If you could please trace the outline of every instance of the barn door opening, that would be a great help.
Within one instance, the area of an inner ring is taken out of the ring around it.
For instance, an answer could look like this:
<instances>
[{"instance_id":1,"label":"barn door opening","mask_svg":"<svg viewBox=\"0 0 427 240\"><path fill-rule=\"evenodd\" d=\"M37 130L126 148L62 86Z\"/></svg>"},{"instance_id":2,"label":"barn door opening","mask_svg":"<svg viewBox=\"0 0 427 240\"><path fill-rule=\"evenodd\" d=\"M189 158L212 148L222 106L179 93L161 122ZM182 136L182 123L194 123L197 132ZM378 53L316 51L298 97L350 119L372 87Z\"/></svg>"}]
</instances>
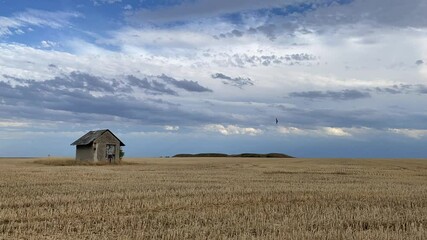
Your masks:
<instances>
[{"instance_id":1,"label":"barn door opening","mask_svg":"<svg viewBox=\"0 0 427 240\"><path fill-rule=\"evenodd\" d=\"M115 162L115 152L116 152L115 150L116 146L112 144L107 144L106 147L106 158L110 163Z\"/></svg>"}]
</instances>

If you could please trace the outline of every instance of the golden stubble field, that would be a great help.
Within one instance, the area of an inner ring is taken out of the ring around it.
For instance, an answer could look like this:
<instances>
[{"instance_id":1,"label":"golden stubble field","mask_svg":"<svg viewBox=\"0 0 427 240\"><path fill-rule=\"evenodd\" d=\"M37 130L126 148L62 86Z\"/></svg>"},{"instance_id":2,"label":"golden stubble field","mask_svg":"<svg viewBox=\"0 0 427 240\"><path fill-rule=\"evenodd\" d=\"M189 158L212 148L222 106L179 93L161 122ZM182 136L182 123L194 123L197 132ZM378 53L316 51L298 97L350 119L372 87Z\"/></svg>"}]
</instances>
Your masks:
<instances>
[{"instance_id":1,"label":"golden stubble field","mask_svg":"<svg viewBox=\"0 0 427 240\"><path fill-rule=\"evenodd\" d=\"M181 159L126 159L137 165L101 166L49 166L33 163L33 159L0 159L0 239L427 239L427 160L285 159L194 158L193 158Z\"/></svg>"}]
</instances>

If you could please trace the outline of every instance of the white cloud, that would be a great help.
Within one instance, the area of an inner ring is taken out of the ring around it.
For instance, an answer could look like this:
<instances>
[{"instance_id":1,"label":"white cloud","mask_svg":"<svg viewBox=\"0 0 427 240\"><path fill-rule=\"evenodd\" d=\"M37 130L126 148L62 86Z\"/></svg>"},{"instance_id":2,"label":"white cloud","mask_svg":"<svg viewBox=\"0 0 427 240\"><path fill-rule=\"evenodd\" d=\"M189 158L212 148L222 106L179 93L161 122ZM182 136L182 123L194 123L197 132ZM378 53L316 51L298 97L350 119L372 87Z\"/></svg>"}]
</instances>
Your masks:
<instances>
[{"instance_id":1,"label":"white cloud","mask_svg":"<svg viewBox=\"0 0 427 240\"><path fill-rule=\"evenodd\" d=\"M278 130L278 132L286 135L306 135L309 133L305 130L294 127L279 127Z\"/></svg>"},{"instance_id":2,"label":"white cloud","mask_svg":"<svg viewBox=\"0 0 427 240\"><path fill-rule=\"evenodd\" d=\"M3 35L10 35L12 34L12 30L15 29L16 29L23 25L22 24L19 20L12 18L4 17L0 16L0 37Z\"/></svg>"},{"instance_id":3,"label":"white cloud","mask_svg":"<svg viewBox=\"0 0 427 240\"><path fill-rule=\"evenodd\" d=\"M179 126L172 126L166 125L168 126L164 126L164 129L167 131L178 131L180 129Z\"/></svg>"},{"instance_id":4,"label":"white cloud","mask_svg":"<svg viewBox=\"0 0 427 240\"><path fill-rule=\"evenodd\" d=\"M39 10L31 9L26 10L26 11L13 14L11 17L0 17L0 37L6 35L19 34L23 34L25 31L21 28L27 28L31 26L45 27L56 28L54 29L62 28L70 24L70 19L74 18L81 17L81 13L73 12L55 11L55 12Z\"/></svg>"},{"instance_id":5,"label":"white cloud","mask_svg":"<svg viewBox=\"0 0 427 240\"><path fill-rule=\"evenodd\" d=\"M293 127L279 127L278 130L279 133L287 135L311 136L318 136L323 137L327 136L338 137L348 137L352 136L351 130L352 131L357 133L357 129L336 128L332 127L321 127L313 129L304 129Z\"/></svg>"},{"instance_id":6,"label":"white cloud","mask_svg":"<svg viewBox=\"0 0 427 240\"><path fill-rule=\"evenodd\" d=\"M95 6L98 6L102 4L112 4L122 2L122 0L91 0Z\"/></svg>"},{"instance_id":7,"label":"white cloud","mask_svg":"<svg viewBox=\"0 0 427 240\"><path fill-rule=\"evenodd\" d=\"M19 35L26 33L21 29L16 29L14 32L14 34Z\"/></svg>"},{"instance_id":8,"label":"white cloud","mask_svg":"<svg viewBox=\"0 0 427 240\"><path fill-rule=\"evenodd\" d=\"M423 129L398 129L392 128L394 129L387 129L392 133L400 135L403 135L407 137L412 138L419 139L427 136L427 130Z\"/></svg>"},{"instance_id":9,"label":"white cloud","mask_svg":"<svg viewBox=\"0 0 427 240\"><path fill-rule=\"evenodd\" d=\"M205 125L203 129L206 131L211 132L217 132L222 134L223 135L249 135L254 136L262 134L264 132L260 129L254 128L246 128L233 125L229 125L225 126L220 124L208 124L210 125Z\"/></svg>"},{"instance_id":10,"label":"white cloud","mask_svg":"<svg viewBox=\"0 0 427 240\"><path fill-rule=\"evenodd\" d=\"M0 121L0 127L7 128L25 128L30 126L30 124L26 122L10 121Z\"/></svg>"},{"instance_id":11,"label":"white cloud","mask_svg":"<svg viewBox=\"0 0 427 240\"><path fill-rule=\"evenodd\" d=\"M345 129L340 128L326 127L322 129L325 134L330 136L334 136L341 137L351 136L352 135L344 130Z\"/></svg>"},{"instance_id":12,"label":"white cloud","mask_svg":"<svg viewBox=\"0 0 427 240\"><path fill-rule=\"evenodd\" d=\"M41 47L46 48L53 48L57 46L57 43L52 41L47 40L43 40L42 42L41 40Z\"/></svg>"},{"instance_id":13,"label":"white cloud","mask_svg":"<svg viewBox=\"0 0 427 240\"><path fill-rule=\"evenodd\" d=\"M113 43L119 45L127 45L139 47L146 47L155 46L155 49L162 48L166 47L171 49L176 48L191 48L200 47L215 41L215 39L210 35L203 33L193 31L186 29L144 29L126 28L114 33L113 39L105 39L106 43Z\"/></svg>"}]
</instances>

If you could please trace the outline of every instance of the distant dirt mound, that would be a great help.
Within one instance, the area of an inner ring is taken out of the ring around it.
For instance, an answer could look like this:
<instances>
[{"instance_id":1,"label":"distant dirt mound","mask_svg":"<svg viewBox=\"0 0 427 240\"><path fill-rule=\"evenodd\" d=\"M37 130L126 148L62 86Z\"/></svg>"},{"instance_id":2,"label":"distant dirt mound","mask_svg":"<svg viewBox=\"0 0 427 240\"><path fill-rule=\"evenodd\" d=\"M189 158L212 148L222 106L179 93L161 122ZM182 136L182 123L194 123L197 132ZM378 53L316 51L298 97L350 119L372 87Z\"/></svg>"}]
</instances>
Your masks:
<instances>
[{"instance_id":1,"label":"distant dirt mound","mask_svg":"<svg viewBox=\"0 0 427 240\"><path fill-rule=\"evenodd\" d=\"M231 155L220 153L201 153L197 154L179 154L172 156L176 158L181 157L233 157L252 158L295 158L293 157L285 154L279 153L257 154L258 153L245 153L233 155Z\"/></svg>"}]
</instances>

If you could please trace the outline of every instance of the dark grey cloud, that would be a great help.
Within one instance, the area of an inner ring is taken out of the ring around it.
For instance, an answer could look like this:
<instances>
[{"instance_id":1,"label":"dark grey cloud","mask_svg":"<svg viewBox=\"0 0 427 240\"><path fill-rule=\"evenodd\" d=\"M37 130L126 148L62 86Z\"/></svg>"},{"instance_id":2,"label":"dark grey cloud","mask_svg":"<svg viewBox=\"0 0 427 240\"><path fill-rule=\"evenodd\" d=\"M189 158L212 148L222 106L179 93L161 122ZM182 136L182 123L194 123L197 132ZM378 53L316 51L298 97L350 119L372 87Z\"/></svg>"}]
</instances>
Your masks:
<instances>
[{"instance_id":1,"label":"dark grey cloud","mask_svg":"<svg viewBox=\"0 0 427 240\"><path fill-rule=\"evenodd\" d=\"M34 90L45 91L56 89L68 89L69 91L80 90L96 92L109 93L114 93L118 91L128 91L128 88L124 88L117 86L118 84L117 80L106 80L100 77L94 76L86 73L76 72L72 72L68 75L64 75L56 77L52 79L47 80L47 82L41 81L37 81L29 79L21 79L6 75L3 75L4 78L9 79L16 81L20 85L27 85L31 86Z\"/></svg>"},{"instance_id":2,"label":"dark grey cloud","mask_svg":"<svg viewBox=\"0 0 427 240\"><path fill-rule=\"evenodd\" d=\"M221 65L237 67L261 66L278 65L282 64L285 65L292 65L313 64L314 60L315 62L319 58L311 54L303 53L296 54L278 55L262 55L260 56L244 54L235 54L231 55L226 53L224 53L219 56L213 56L218 64Z\"/></svg>"},{"instance_id":3,"label":"dark grey cloud","mask_svg":"<svg viewBox=\"0 0 427 240\"><path fill-rule=\"evenodd\" d=\"M291 126L298 126L302 127L313 126L351 127L365 127L377 129L400 128L404 128L423 129L427 118L427 114L425 114L425 107L421 105L419 107L420 111L416 112L404 105L395 106L395 105L382 108L370 108L368 105L363 107L356 105L344 110L337 101L360 99L374 97L373 94L407 94L416 95L427 94L427 85L421 85L401 84L387 87L354 90L330 91L316 91L294 92L289 94L290 97L299 97L312 100L331 100L326 107L309 109L312 107L302 106L291 106L276 104L271 106L279 111L278 117Z\"/></svg>"},{"instance_id":4,"label":"dark grey cloud","mask_svg":"<svg viewBox=\"0 0 427 240\"><path fill-rule=\"evenodd\" d=\"M276 35L278 34L278 27L274 24L268 23L270 24L266 24L256 27L250 27L247 29L243 29L241 30L235 29L230 32L226 33L222 33L214 36L215 39L226 38L241 37L246 34L255 34L259 33L264 35L268 38L273 41L276 39Z\"/></svg>"},{"instance_id":5,"label":"dark grey cloud","mask_svg":"<svg viewBox=\"0 0 427 240\"><path fill-rule=\"evenodd\" d=\"M172 87L190 92L211 92L213 91L200 85L198 82L186 80L177 80L164 74L160 76L150 76L139 78L132 75L127 76L120 79L109 79L92 75L87 73L79 72L71 72L70 74L58 76L52 79L44 81L37 81L29 79L21 79L11 76L3 75L4 78L15 81L18 85L15 90L24 89L23 86L31 86L32 92L25 94L30 94L38 92L48 92L61 90L65 91L64 94L81 92L84 93L91 93L96 92L102 95L116 95L114 94L128 95L132 93L137 89L141 90L149 95L165 95L178 96L177 91L173 90ZM3 82L2 82L2 84L8 84Z\"/></svg>"},{"instance_id":6,"label":"dark grey cloud","mask_svg":"<svg viewBox=\"0 0 427 240\"><path fill-rule=\"evenodd\" d=\"M294 124L302 126L326 126L341 127L364 126L377 126L384 120L384 116L376 110L366 108L360 109L340 110L332 108L324 108L322 109L292 109L288 110L288 116L286 116L285 120L291 122Z\"/></svg>"},{"instance_id":7,"label":"dark grey cloud","mask_svg":"<svg viewBox=\"0 0 427 240\"><path fill-rule=\"evenodd\" d=\"M417 93L418 92L420 94L427 94L427 86L425 85L418 85Z\"/></svg>"},{"instance_id":8,"label":"dark grey cloud","mask_svg":"<svg viewBox=\"0 0 427 240\"><path fill-rule=\"evenodd\" d=\"M304 1L300 0L285 1L273 0L262 1L250 0L240 0L230 1L222 0L216 1L202 0L186 1L172 6L154 9L140 9L128 13L127 19L138 24L142 22L146 23L163 24L178 21L182 23L208 18L218 17L235 25L235 29L228 32L214 35L216 39L234 37L240 37L247 34L262 34L272 40L281 37L291 37L298 33L302 34L315 32L319 34L335 32L342 27L348 30L347 25L361 25L363 29L356 29L352 32L346 31L346 35L352 34L359 35L369 35L370 31L365 28L392 27L404 28L408 27L423 28L427 25L427 6L424 0L408 0L403 2L399 0L380 1L362 0L341 1L327 0L323 1L315 0ZM234 14L240 17L240 22L236 23L227 18L228 14ZM371 44L377 40L373 38L369 39L361 37L360 43ZM260 21L253 22L253 17L258 17Z\"/></svg>"},{"instance_id":9,"label":"dark grey cloud","mask_svg":"<svg viewBox=\"0 0 427 240\"><path fill-rule=\"evenodd\" d=\"M214 38L217 39L224 38L241 37L244 35L244 32L240 31L236 29L230 32L226 33L222 33L218 35L215 35Z\"/></svg>"},{"instance_id":10,"label":"dark grey cloud","mask_svg":"<svg viewBox=\"0 0 427 240\"><path fill-rule=\"evenodd\" d=\"M392 86L390 87L376 87L374 90L378 93L396 94L401 94L406 93L408 89L404 88L401 88L396 86ZM371 89L367 89L371 91L373 90Z\"/></svg>"},{"instance_id":11,"label":"dark grey cloud","mask_svg":"<svg viewBox=\"0 0 427 240\"><path fill-rule=\"evenodd\" d=\"M424 0L409 0L405 1L395 0L380 1L362 0L355 0L357 1L352 1L348 4L333 4L324 8L320 8L305 16L303 20L306 24L317 25L337 25L361 23L376 25L382 25L398 27L425 27L427 23L427 16L425 13L427 10L427 5Z\"/></svg>"},{"instance_id":12,"label":"dark grey cloud","mask_svg":"<svg viewBox=\"0 0 427 240\"><path fill-rule=\"evenodd\" d=\"M332 100L353 100L371 97L371 93L384 94L427 94L427 86L419 84L401 84L399 85L394 85L387 87L381 87L369 88L360 90L354 89L347 89L339 91L312 91L292 92L287 95L290 97L295 97L308 99L313 100L325 99Z\"/></svg>"},{"instance_id":13,"label":"dark grey cloud","mask_svg":"<svg viewBox=\"0 0 427 240\"><path fill-rule=\"evenodd\" d=\"M412 111L403 109L398 110L392 109L388 109L380 110L376 108L362 107L353 106L353 108L345 109L341 109L333 106L322 108L312 109L305 106L297 107L288 107L277 104L279 105L270 106L276 109L274 117L277 117L283 126L292 126L306 128L321 126L346 128L361 127L365 127L377 129L400 128L404 128L425 129L425 121L427 121L427 114L417 113L413 113ZM271 121L272 116L268 116L269 118L264 121Z\"/></svg>"},{"instance_id":14,"label":"dark grey cloud","mask_svg":"<svg viewBox=\"0 0 427 240\"><path fill-rule=\"evenodd\" d=\"M168 81L153 77L147 77L147 82L136 80L140 87L131 84L127 76L120 80L109 79L80 72L76 72L44 81L6 77L0 81L0 111L3 115L18 119L61 121L69 123L71 127L75 124L94 124L98 122L118 122L148 125L171 125L194 126L212 123L229 124L238 124L250 126L264 125L274 117L278 117L281 123L293 126L369 127L374 128L421 128L427 120L427 114L423 113L423 108L415 113L404 109L371 109L367 107L344 109L339 109L340 105L333 105L320 109L310 109L305 106L298 106L282 104L273 105L268 107L260 107L249 102L245 104L239 103L239 107L227 110L225 106L229 106L230 102L208 101L195 102L190 108L187 101L170 94L142 94L134 95L127 91L134 89L157 91L151 80L155 80L172 88L173 84L167 85ZM349 90L332 93L321 92L320 98L332 98L342 100L357 99L359 95ZM417 85L405 88L427 93L427 87ZM224 74L219 74L219 79L224 78L235 79ZM372 93L378 93L374 88ZM315 97L320 96L316 92Z\"/></svg>"},{"instance_id":15,"label":"dark grey cloud","mask_svg":"<svg viewBox=\"0 0 427 240\"><path fill-rule=\"evenodd\" d=\"M121 79L108 79L81 72L72 72L68 75L59 76L47 81L49 85L44 82L15 78L4 74L3 77L17 81L19 83L29 85L46 90L49 89L60 89L79 90L89 92L97 92L111 94L119 93L124 94L133 92L134 88L140 89L151 95L171 95L178 96L177 92L170 88L173 87L191 92L211 92L213 91L202 86L197 81L181 80L177 80L164 74L159 76L150 76L139 78L132 75L127 76Z\"/></svg>"},{"instance_id":16,"label":"dark grey cloud","mask_svg":"<svg viewBox=\"0 0 427 240\"><path fill-rule=\"evenodd\" d=\"M273 36L293 36L296 32L301 33L308 32L306 33L328 34L344 29L346 36L352 35L356 35L361 39L358 43L369 44L376 43L379 39L371 38L365 38L365 35L371 34L373 29L388 27L405 28L424 28L427 24L427 16L425 13L427 10L427 5L424 0L409 0L405 1L395 0L353 0L349 1L320 1L314 2L310 1L298 4L294 4L294 6L305 6L307 11L296 11L292 14L275 15L267 20L263 25L273 24L269 32L273 33ZM353 32L348 29L361 24L361 29L355 28ZM285 11L286 7L280 10Z\"/></svg>"},{"instance_id":17,"label":"dark grey cloud","mask_svg":"<svg viewBox=\"0 0 427 240\"><path fill-rule=\"evenodd\" d=\"M378 87L371 89L366 89L369 91L378 93L383 94L425 94L427 93L426 88L427 90L427 85L417 84L401 84L399 85L394 85L387 87Z\"/></svg>"},{"instance_id":18,"label":"dark grey cloud","mask_svg":"<svg viewBox=\"0 0 427 240\"><path fill-rule=\"evenodd\" d=\"M114 94L118 93L123 94L128 94L133 92L134 90L139 89L150 95L166 95L179 96L178 92L171 88L182 89L189 92L211 92L213 91L200 85L198 82L186 80L177 80L164 74L160 76L148 76L140 78L132 75L127 76L120 79L108 79L81 72L74 71L67 75L63 75L47 80L48 83L26 79L21 79L5 75L2 76L7 79L13 80L22 85L30 85L34 88L46 90L57 89L65 89L89 92L98 92L102 94Z\"/></svg>"},{"instance_id":19,"label":"dark grey cloud","mask_svg":"<svg viewBox=\"0 0 427 240\"><path fill-rule=\"evenodd\" d=\"M155 80L151 79L150 80L146 77L145 77L141 79L131 75L127 76L128 81L130 86L134 86L144 90L149 94L156 95L163 94L174 95L178 95L175 91L169 88L165 84L154 79Z\"/></svg>"},{"instance_id":20,"label":"dark grey cloud","mask_svg":"<svg viewBox=\"0 0 427 240\"><path fill-rule=\"evenodd\" d=\"M274 40L276 39L277 25L273 24L265 24L260 26L259 26L255 28L251 27L248 31L251 33L261 33L268 37L270 40Z\"/></svg>"},{"instance_id":21,"label":"dark grey cloud","mask_svg":"<svg viewBox=\"0 0 427 240\"><path fill-rule=\"evenodd\" d=\"M164 23L176 21L188 21L193 19L219 16L244 11L250 11L269 8L280 8L300 3L300 0L292 0L284 2L279 0L266 0L262 1L256 0L235 0L231 1L227 0L218 0L214 1L208 0L197 0L195 1L184 1L180 4L178 4L168 7L153 9L140 9L135 11L129 12L127 17L129 21L139 22Z\"/></svg>"},{"instance_id":22,"label":"dark grey cloud","mask_svg":"<svg viewBox=\"0 0 427 240\"><path fill-rule=\"evenodd\" d=\"M154 125L170 124L179 125L189 125L197 123L210 123L218 121L230 121L229 117L222 115L220 116L213 112L194 109L188 110L178 103L174 103L160 97L165 94L169 96L175 96L175 92L171 92L164 83L150 79L139 79L133 76L126 77L121 80L108 79L81 72L73 72L69 74L42 81L37 81L29 79L21 79L3 75L5 81L0 81L0 111L12 118L24 118L28 119L73 122L113 121L118 118ZM146 96L135 97L131 94L134 87L149 92ZM152 98L153 94L160 98ZM190 80L190 87L194 87Z\"/></svg>"},{"instance_id":23,"label":"dark grey cloud","mask_svg":"<svg viewBox=\"0 0 427 240\"><path fill-rule=\"evenodd\" d=\"M252 86L254 85L253 81L249 78L237 77L233 78L221 73L216 73L211 75L211 77L215 79L221 79L223 83L224 84L233 86L241 88L245 86Z\"/></svg>"},{"instance_id":24,"label":"dark grey cloud","mask_svg":"<svg viewBox=\"0 0 427 240\"><path fill-rule=\"evenodd\" d=\"M333 100L353 100L365 98L369 98L372 96L367 92L363 92L358 90L354 90L344 89L346 90L336 91L311 91L297 92L293 92L289 93L289 97L293 97L304 98L312 100L324 99Z\"/></svg>"},{"instance_id":25,"label":"dark grey cloud","mask_svg":"<svg viewBox=\"0 0 427 240\"><path fill-rule=\"evenodd\" d=\"M418 60L414 63L417 65L421 65L424 64L424 61L422 60Z\"/></svg>"},{"instance_id":26,"label":"dark grey cloud","mask_svg":"<svg viewBox=\"0 0 427 240\"><path fill-rule=\"evenodd\" d=\"M239 37L243 36L243 33L241 31L234 29L236 30L234 30L230 33L234 35L234 36Z\"/></svg>"},{"instance_id":27,"label":"dark grey cloud","mask_svg":"<svg viewBox=\"0 0 427 240\"><path fill-rule=\"evenodd\" d=\"M197 82L196 81L182 80L178 80L168 76L164 74L160 75L162 76L158 76L158 78L164 80L164 81L173 85L178 88L180 88L190 92L212 92L212 90L202 86Z\"/></svg>"}]
</instances>

